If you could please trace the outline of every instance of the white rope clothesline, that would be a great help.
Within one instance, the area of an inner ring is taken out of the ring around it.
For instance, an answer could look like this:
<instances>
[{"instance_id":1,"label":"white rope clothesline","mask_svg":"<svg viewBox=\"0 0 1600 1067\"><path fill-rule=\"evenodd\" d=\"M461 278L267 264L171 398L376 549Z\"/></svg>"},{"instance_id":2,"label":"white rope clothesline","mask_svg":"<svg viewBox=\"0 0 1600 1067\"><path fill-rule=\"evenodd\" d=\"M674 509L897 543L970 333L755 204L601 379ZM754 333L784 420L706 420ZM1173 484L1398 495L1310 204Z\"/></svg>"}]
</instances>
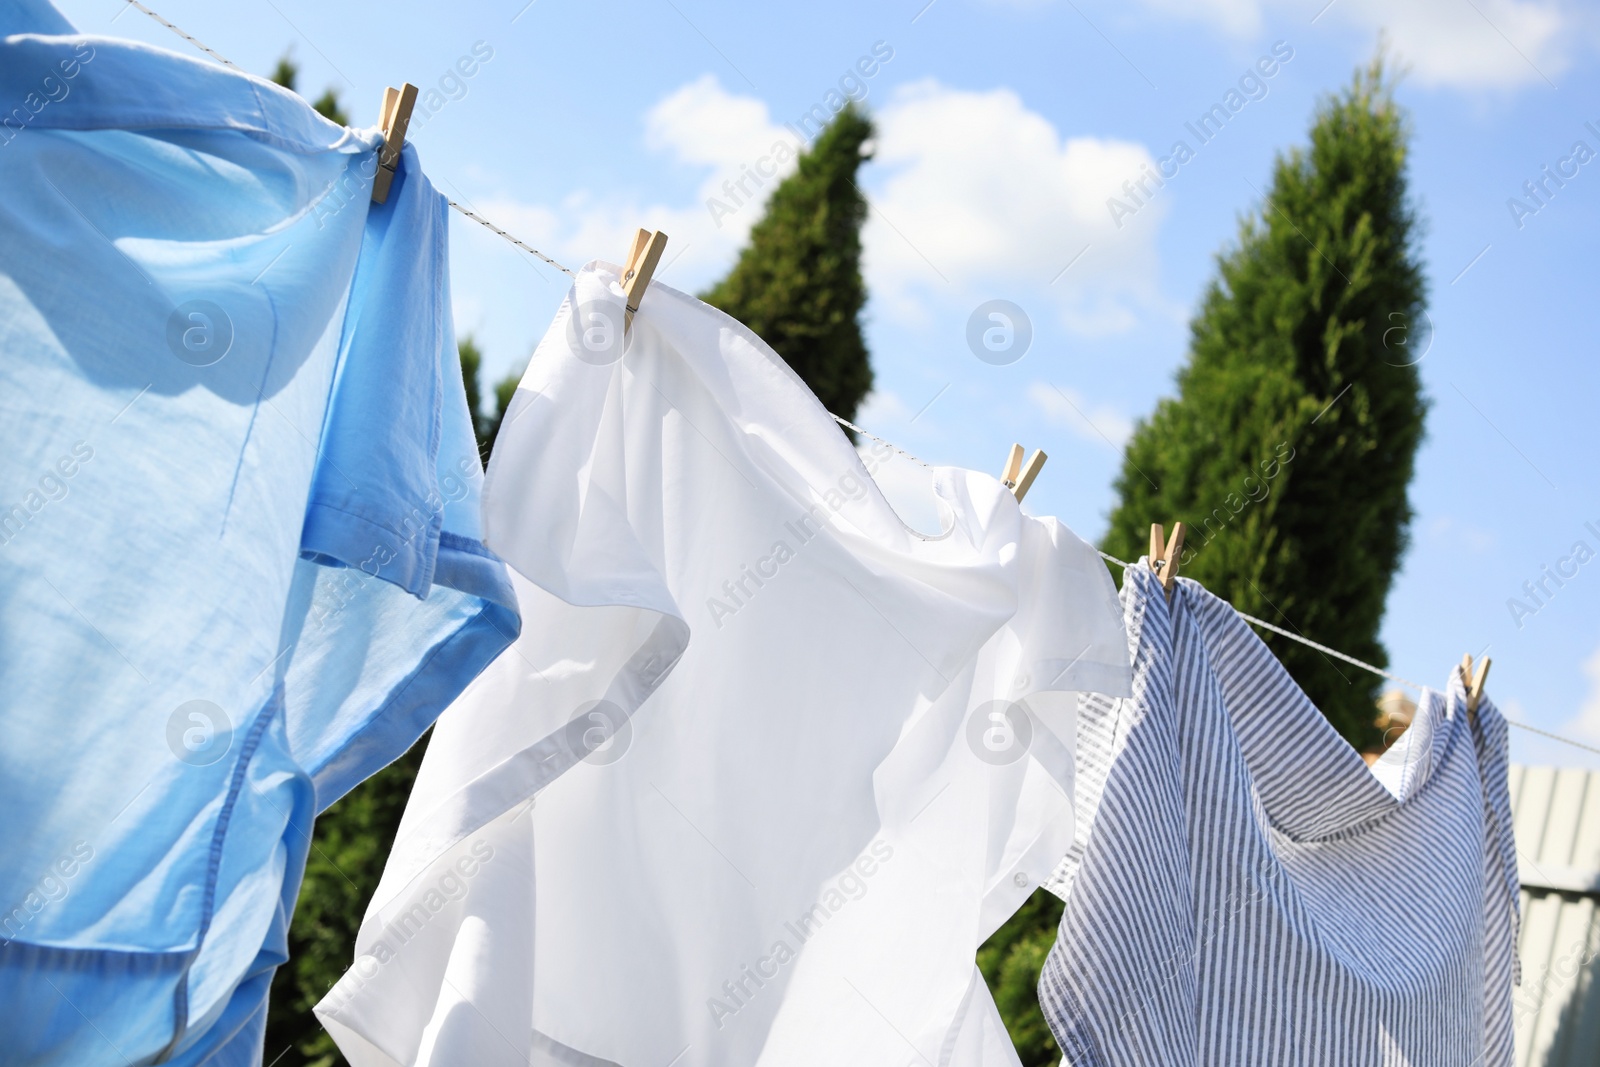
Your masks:
<instances>
[{"instance_id":1,"label":"white rope clothesline","mask_svg":"<svg viewBox=\"0 0 1600 1067\"><path fill-rule=\"evenodd\" d=\"M1235 612L1246 621L1360 668L1418 691L1425 687L1378 667L1243 612L1234 607ZM571 276L575 276L573 271L464 206L447 198L450 207L524 251ZM125 1L228 68L239 69L236 65L137 0ZM1599 755L1600 748L1501 716L1508 725ZM837 415L830 416L839 424L890 448L906 458L930 470L932 466L909 452ZM1133 565L1100 551L1099 556L1125 569Z\"/></svg>"},{"instance_id":2,"label":"white rope clothesline","mask_svg":"<svg viewBox=\"0 0 1600 1067\"><path fill-rule=\"evenodd\" d=\"M1234 611L1244 620L1370 672L1396 682L1420 692L1425 687L1388 671L1244 612L1230 604ZM1600 755L1600 748L1508 718L1502 713L1502 719L1509 725ZM1134 565L1097 550L1102 558L1125 569Z\"/></svg>"},{"instance_id":3,"label":"white rope clothesline","mask_svg":"<svg viewBox=\"0 0 1600 1067\"><path fill-rule=\"evenodd\" d=\"M575 276L575 272L545 254L521 241L513 235L453 200L447 200L448 205L470 219L511 243L516 247L533 255L548 264L555 267L570 276Z\"/></svg>"},{"instance_id":4,"label":"white rope clothesline","mask_svg":"<svg viewBox=\"0 0 1600 1067\"><path fill-rule=\"evenodd\" d=\"M236 64L224 57L157 13L136 0L127 0L127 3L139 10L184 40L224 65L235 70L239 69Z\"/></svg>"},{"instance_id":5,"label":"white rope clothesline","mask_svg":"<svg viewBox=\"0 0 1600 1067\"><path fill-rule=\"evenodd\" d=\"M448 205L463 215L511 243L570 276L574 276L574 272L547 255L527 244L458 202L447 198ZM124 0L127 4L135 8L218 62L232 69L239 70L236 64L137 0Z\"/></svg>"},{"instance_id":6,"label":"white rope clothesline","mask_svg":"<svg viewBox=\"0 0 1600 1067\"><path fill-rule=\"evenodd\" d=\"M931 471L934 467L909 452L839 416L829 412L830 416L839 424L853 431L869 438L891 449L899 454Z\"/></svg>"},{"instance_id":7,"label":"white rope clothesline","mask_svg":"<svg viewBox=\"0 0 1600 1067\"><path fill-rule=\"evenodd\" d=\"M1243 612L1236 607L1229 604L1239 616L1249 622L1306 645L1322 653L1333 656L1353 665L1419 691L1425 687L1378 667L1260 619ZM1097 550L1102 558L1125 569L1134 565Z\"/></svg>"}]
</instances>

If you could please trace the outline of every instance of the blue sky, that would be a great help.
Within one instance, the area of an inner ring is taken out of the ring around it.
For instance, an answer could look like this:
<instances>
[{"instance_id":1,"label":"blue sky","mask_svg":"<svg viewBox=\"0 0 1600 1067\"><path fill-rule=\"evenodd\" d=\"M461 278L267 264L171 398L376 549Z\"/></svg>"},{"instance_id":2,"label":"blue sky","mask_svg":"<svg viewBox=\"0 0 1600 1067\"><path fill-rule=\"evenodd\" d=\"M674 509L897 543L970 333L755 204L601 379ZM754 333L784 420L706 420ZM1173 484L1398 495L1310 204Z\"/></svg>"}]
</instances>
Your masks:
<instances>
[{"instance_id":1,"label":"blue sky","mask_svg":"<svg viewBox=\"0 0 1600 1067\"><path fill-rule=\"evenodd\" d=\"M1600 162L1573 152L1578 140L1600 154L1600 14L1559 0L1188 0L727 4L703 0L460 0L454 3L331 4L296 0L158 0L157 10L242 67L263 74L292 49L308 96L335 87L358 124L374 123L385 84L413 81L426 94L411 136L434 183L567 265L621 257L637 225L669 233L663 282L695 292L725 272L760 207L724 191L796 137L784 128L839 91L861 96L879 123L876 157L861 174L874 210L867 229L868 334L879 386L857 421L930 462L998 469L1013 439L1051 456L1028 501L1093 540L1103 532L1122 443L1133 422L1169 392L1185 353L1188 318L1241 216L1261 201L1275 152L1302 141L1316 100L1345 84L1383 36L1409 70L1398 95L1414 121L1412 184L1422 217L1430 319L1405 331L1433 404L1414 488L1413 544L1390 600L1384 635L1397 674L1438 686L1464 651L1494 656L1490 691L1509 716L1600 743L1600 559L1572 553L1579 540L1600 554L1600 470L1595 405ZM561 301L565 279L461 219L452 220L456 326L484 346L491 380L520 368ZM970 316L994 298L1022 307L1034 334L1025 356L1006 366L980 361L966 343ZM119 0L59 0L80 29L190 48ZM1195 154L1132 214L1114 220L1106 202L1183 139ZM1600 767L1600 758L1513 730L1515 760ZM1186 128L1251 73L1224 128L1202 146ZM894 499L913 500L918 469L907 464L884 478ZM1513 617L1512 597L1537 610ZM1544 580L1537 602L1523 588Z\"/></svg>"}]
</instances>

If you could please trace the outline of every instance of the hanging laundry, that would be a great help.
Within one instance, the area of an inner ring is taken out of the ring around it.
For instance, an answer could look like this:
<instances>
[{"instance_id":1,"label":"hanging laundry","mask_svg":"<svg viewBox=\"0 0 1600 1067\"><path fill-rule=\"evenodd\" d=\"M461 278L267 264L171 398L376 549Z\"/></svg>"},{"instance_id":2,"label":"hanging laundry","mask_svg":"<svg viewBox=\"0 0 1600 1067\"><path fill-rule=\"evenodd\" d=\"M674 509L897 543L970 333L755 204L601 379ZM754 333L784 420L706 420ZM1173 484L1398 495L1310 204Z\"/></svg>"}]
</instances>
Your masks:
<instances>
[{"instance_id":1,"label":"hanging laundry","mask_svg":"<svg viewBox=\"0 0 1600 1067\"><path fill-rule=\"evenodd\" d=\"M259 1063L268 985L284 945L315 813L404 751L518 629L506 570L479 542L479 464L449 320L445 207L409 147L386 205L369 202L377 137L329 124L294 95L255 78L137 44L77 34L48 3L0 3L0 99L26 102L0 130L0 581L0 819L0 1000L6 1004L6 1064Z\"/></svg>"},{"instance_id":2,"label":"hanging laundry","mask_svg":"<svg viewBox=\"0 0 1600 1067\"><path fill-rule=\"evenodd\" d=\"M484 501L488 544L511 564L525 630L440 720L356 946L356 963L316 1010L352 1064L878 1065L919 1054L936 1063L1013 1064L1017 1059L973 961L978 944L1038 887L1072 842L1073 691L1131 692L1127 648L1109 574L1093 550L1054 520L1024 517L1014 496L990 476L944 467L930 481L944 520L941 534L922 536L903 525L834 421L779 356L732 318L656 282L625 332L622 291L612 267L585 267L531 362L499 434Z\"/></svg>"},{"instance_id":3,"label":"hanging laundry","mask_svg":"<svg viewBox=\"0 0 1600 1067\"><path fill-rule=\"evenodd\" d=\"M1459 676L1444 693L1424 690L1413 724L1372 771L1329 724L1233 608L1188 579L1178 579L1169 603L1147 562L1126 569L1122 596L1134 665L1133 698L1081 700L1077 784L1079 838L1049 885L1067 904L1039 984L1040 1001L1069 1065L1310 1064L1435 1067L1510 1065L1518 883L1509 807L1505 722L1486 697L1471 716Z\"/></svg>"}]
</instances>

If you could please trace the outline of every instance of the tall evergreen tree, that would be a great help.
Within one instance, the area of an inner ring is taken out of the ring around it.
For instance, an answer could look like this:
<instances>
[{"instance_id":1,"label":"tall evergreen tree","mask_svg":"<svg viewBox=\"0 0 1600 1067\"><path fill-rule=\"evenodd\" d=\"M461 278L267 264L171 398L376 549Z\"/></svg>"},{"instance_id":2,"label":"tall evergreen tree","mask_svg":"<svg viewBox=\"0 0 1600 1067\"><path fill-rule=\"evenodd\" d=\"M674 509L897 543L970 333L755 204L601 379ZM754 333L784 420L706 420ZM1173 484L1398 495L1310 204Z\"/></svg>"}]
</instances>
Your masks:
<instances>
[{"instance_id":1,"label":"tall evergreen tree","mask_svg":"<svg viewBox=\"0 0 1600 1067\"><path fill-rule=\"evenodd\" d=\"M511 372L494 385L492 393L493 407L488 411L484 411L480 374L482 366L482 354L473 337L469 335L461 340L458 347L468 405L473 415L474 432L478 442L482 462L486 468L494 442L508 406L522 377L523 371Z\"/></svg>"},{"instance_id":2,"label":"tall evergreen tree","mask_svg":"<svg viewBox=\"0 0 1600 1067\"><path fill-rule=\"evenodd\" d=\"M332 121L342 125L350 125L349 117L340 104L337 93L333 88L328 88L312 105L313 109ZM291 58L291 54L286 52L279 60L271 77L272 81L296 93L299 67Z\"/></svg>"},{"instance_id":3,"label":"tall evergreen tree","mask_svg":"<svg viewBox=\"0 0 1600 1067\"><path fill-rule=\"evenodd\" d=\"M480 437L483 460L486 467L494 444L508 408L522 377L522 372L514 372L499 381L494 387L494 406L493 413L484 417Z\"/></svg>"},{"instance_id":4,"label":"tall evergreen tree","mask_svg":"<svg viewBox=\"0 0 1600 1067\"><path fill-rule=\"evenodd\" d=\"M1357 73L1350 87L1318 106L1308 145L1278 157L1265 204L1242 222L1237 247L1224 254L1192 327L1190 360L1178 375L1178 397L1162 401L1129 441L1104 548L1123 559L1134 558L1147 547L1150 522L1183 519L1190 528L1180 571L1240 608L1380 666L1388 662L1378 634L1387 595L1407 543L1408 492L1426 409L1414 360L1423 339L1425 285L1416 247L1417 221L1407 194L1408 126L1379 58ZM1361 747L1373 742L1374 678L1270 632L1261 636L1344 737Z\"/></svg>"},{"instance_id":5,"label":"tall evergreen tree","mask_svg":"<svg viewBox=\"0 0 1600 1067\"><path fill-rule=\"evenodd\" d=\"M1129 442L1105 549L1124 560L1147 551L1149 523L1180 519L1191 525L1180 571L1246 610L1378 664L1387 662L1377 638L1385 598L1406 543L1407 491L1426 413L1413 357L1424 307L1424 284L1414 245L1416 222L1406 196L1407 129L1379 60L1371 63L1344 92L1318 107L1308 147L1279 157L1267 202L1241 225L1238 246L1224 254L1192 328L1191 361L1178 375L1179 397L1163 401ZM1054 1065L1060 1054L1043 1034L1034 983L1055 935L1062 907L1041 890L979 950L979 964L1026 1067ZM1263 634L1306 692L1358 748L1372 739L1373 687L1365 675L1294 642Z\"/></svg>"},{"instance_id":6,"label":"tall evergreen tree","mask_svg":"<svg viewBox=\"0 0 1600 1067\"><path fill-rule=\"evenodd\" d=\"M874 129L869 119L849 104L799 157L797 171L778 184L767 201L765 216L752 228L749 241L731 272L701 298L742 322L771 346L803 379L829 411L851 420L874 381L859 319L867 295L860 269L860 230L869 209L854 179Z\"/></svg>"},{"instance_id":7,"label":"tall evergreen tree","mask_svg":"<svg viewBox=\"0 0 1600 1067\"><path fill-rule=\"evenodd\" d=\"M479 374L482 366L482 353L471 335L467 335L458 342L458 352L467 403L473 422L474 433L481 443L487 421L481 410L482 399Z\"/></svg>"},{"instance_id":8,"label":"tall evergreen tree","mask_svg":"<svg viewBox=\"0 0 1600 1067\"><path fill-rule=\"evenodd\" d=\"M273 82L293 92L298 92L297 85L299 66L291 59L291 53L286 52L278 61L271 76Z\"/></svg>"}]
</instances>

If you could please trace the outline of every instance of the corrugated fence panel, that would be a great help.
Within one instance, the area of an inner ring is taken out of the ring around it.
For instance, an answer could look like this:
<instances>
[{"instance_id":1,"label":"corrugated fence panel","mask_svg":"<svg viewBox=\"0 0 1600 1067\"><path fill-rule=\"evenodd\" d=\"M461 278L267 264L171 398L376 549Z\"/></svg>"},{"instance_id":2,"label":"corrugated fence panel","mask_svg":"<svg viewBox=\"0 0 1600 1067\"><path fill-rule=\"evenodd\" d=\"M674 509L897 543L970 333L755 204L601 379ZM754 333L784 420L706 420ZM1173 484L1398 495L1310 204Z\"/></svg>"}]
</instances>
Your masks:
<instances>
[{"instance_id":1,"label":"corrugated fence panel","mask_svg":"<svg viewBox=\"0 0 1600 1067\"><path fill-rule=\"evenodd\" d=\"M1523 920L1519 945L1522 965L1522 983L1515 995L1516 1067L1600 1067L1600 886L1600 772L1536 767L1512 767L1509 779L1523 891Z\"/></svg>"}]
</instances>

